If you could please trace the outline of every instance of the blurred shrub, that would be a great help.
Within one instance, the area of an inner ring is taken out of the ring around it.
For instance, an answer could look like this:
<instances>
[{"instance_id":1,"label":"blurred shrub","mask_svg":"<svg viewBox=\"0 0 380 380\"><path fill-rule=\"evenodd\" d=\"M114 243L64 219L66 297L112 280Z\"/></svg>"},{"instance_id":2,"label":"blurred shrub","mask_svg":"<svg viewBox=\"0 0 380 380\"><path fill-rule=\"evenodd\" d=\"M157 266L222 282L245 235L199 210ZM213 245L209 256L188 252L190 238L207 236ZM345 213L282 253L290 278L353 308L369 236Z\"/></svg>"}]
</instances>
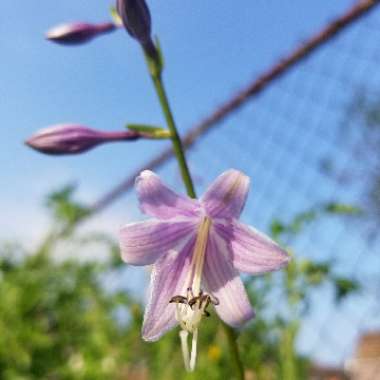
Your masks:
<instances>
[{"instance_id":1,"label":"blurred shrub","mask_svg":"<svg viewBox=\"0 0 380 380\"><path fill-rule=\"evenodd\" d=\"M107 290L106 279L121 275L125 268L119 258L118 248L110 237L94 233L78 236L75 232L75 222L88 214L88 210L78 202L73 201L74 188L70 186L50 195L47 203L53 217L51 230L35 252L28 252L18 245L1 245L0 250L0 380L70 379L81 380L112 379L160 379L164 380L193 379L235 379L223 329L214 314L201 325L199 348L199 358L196 373L188 374L184 372L177 330L172 331L155 344L141 341L140 332L143 316L143 306L123 289ZM305 259L299 259L295 257L286 270L276 274L246 279L246 286L258 316L237 336L248 378L260 380L290 380L306 378L311 359L300 356L296 349L296 342L303 319L308 312L312 294L321 284L330 283L334 287L337 303L359 288L359 284L347 278L335 275L332 262L315 262ZM288 223L273 221L272 233L280 241L301 233L311 223L316 223L320 217L358 213L354 207L333 202L298 214ZM57 258L56 247L63 241L69 241L78 253L94 242L102 244L102 249L107 251L107 260L90 262L71 258L67 259ZM273 303L274 292L280 292L280 302Z\"/></svg>"}]
</instances>

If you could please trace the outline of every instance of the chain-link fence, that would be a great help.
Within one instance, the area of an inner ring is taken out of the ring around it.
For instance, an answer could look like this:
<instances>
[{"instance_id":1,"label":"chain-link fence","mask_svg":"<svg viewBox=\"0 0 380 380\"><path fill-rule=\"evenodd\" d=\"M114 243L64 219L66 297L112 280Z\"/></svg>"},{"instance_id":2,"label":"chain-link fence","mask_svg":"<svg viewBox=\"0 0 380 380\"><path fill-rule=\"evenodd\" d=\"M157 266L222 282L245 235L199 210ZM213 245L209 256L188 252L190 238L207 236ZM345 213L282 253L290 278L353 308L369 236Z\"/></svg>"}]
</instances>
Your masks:
<instances>
[{"instance_id":1,"label":"chain-link fence","mask_svg":"<svg viewBox=\"0 0 380 380\"><path fill-rule=\"evenodd\" d=\"M252 190L242 219L267 232L273 221L288 222L300 213L326 205L341 204L362 210L357 216L343 217L332 215L315 220L288 241L297 256L332 263L337 273L359 282L361 289L337 305L330 285L321 285L313 294L309 313L303 323L298 345L300 351L312 356L316 361L334 365L342 365L353 355L356 343L363 333L380 328L380 259L377 232L380 221L380 70L380 46L377 39L380 34L380 10L376 9L352 25L279 79L264 92L251 100L199 139L189 154L189 162L200 194L210 181L227 168L237 168L248 174L252 180ZM166 180L172 178L171 185L181 187L174 160L169 160L159 168Z\"/></svg>"},{"instance_id":2,"label":"chain-link fence","mask_svg":"<svg viewBox=\"0 0 380 380\"><path fill-rule=\"evenodd\" d=\"M300 349L327 363L340 363L350 356L355 342L364 331L380 328L380 254L376 234L379 226L380 194L380 173L379 169L380 151L380 46L377 39L380 34L380 12L377 10L354 25L277 82L269 89L221 124L199 142L190 155L190 162L194 173L207 183L225 168L234 167L243 170L252 178L252 192L243 218L265 230L274 219L288 220L298 213L326 202L341 202L363 208L364 215L352 221L333 218L313 223L291 243L297 254L318 260L324 259L333 260L337 269L343 274L358 280L363 288L339 307L335 306L328 288L321 288L315 296L310 316L305 323L299 344Z\"/></svg>"},{"instance_id":3,"label":"chain-link fence","mask_svg":"<svg viewBox=\"0 0 380 380\"><path fill-rule=\"evenodd\" d=\"M336 295L330 284L321 284L312 294L309 310L303 322L297 345L300 352L310 355L315 361L331 365L343 366L355 355L356 345L362 335L380 328L380 258L377 232L380 222L380 49L378 41L380 33L380 9L377 8L357 21L285 74L259 95L245 101L243 106L202 135L188 154L190 165L199 193L222 171L232 167L243 171L251 177L253 187L242 219L269 233L272 225L284 225L300 215L314 215L306 226L285 241L298 257L331 264L337 276L357 281L361 287L341 302L336 303ZM182 187L174 160L170 158L161 165L159 171L172 186ZM342 217L339 212L316 218L315 211L340 208L359 211ZM379 379L380 366L372 371L367 379Z\"/></svg>"}]
</instances>

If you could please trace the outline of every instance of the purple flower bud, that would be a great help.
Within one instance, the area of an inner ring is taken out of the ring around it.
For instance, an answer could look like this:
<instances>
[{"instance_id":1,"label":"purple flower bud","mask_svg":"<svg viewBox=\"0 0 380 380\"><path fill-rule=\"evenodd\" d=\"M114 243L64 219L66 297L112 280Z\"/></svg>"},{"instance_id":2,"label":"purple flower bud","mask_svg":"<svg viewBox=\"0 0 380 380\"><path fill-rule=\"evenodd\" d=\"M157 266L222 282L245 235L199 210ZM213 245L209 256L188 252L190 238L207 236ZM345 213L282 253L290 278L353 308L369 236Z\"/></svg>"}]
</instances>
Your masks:
<instances>
[{"instance_id":1,"label":"purple flower bud","mask_svg":"<svg viewBox=\"0 0 380 380\"><path fill-rule=\"evenodd\" d=\"M128 32L132 37L136 39L144 46L148 45L152 43L151 38L151 19L150 12L145 0L117 0L116 8L122 20L124 26Z\"/></svg>"},{"instance_id":2,"label":"purple flower bud","mask_svg":"<svg viewBox=\"0 0 380 380\"><path fill-rule=\"evenodd\" d=\"M113 141L132 140L138 139L141 135L137 132L131 131L109 132L99 131L88 128L84 126L72 124L60 124L39 131L26 141L26 144L32 148L42 153L54 155L75 154L82 153L100 144Z\"/></svg>"},{"instance_id":3,"label":"purple flower bud","mask_svg":"<svg viewBox=\"0 0 380 380\"><path fill-rule=\"evenodd\" d=\"M46 38L51 41L61 44L71 45L80 44L87 42L97 36L106 33L110 32L116 29L115 24L110 22L106 23L97 24L93 24L78 22L74 23L70 23L59 25L49 30L46 34Z\"/></svg>"}]
</instances>

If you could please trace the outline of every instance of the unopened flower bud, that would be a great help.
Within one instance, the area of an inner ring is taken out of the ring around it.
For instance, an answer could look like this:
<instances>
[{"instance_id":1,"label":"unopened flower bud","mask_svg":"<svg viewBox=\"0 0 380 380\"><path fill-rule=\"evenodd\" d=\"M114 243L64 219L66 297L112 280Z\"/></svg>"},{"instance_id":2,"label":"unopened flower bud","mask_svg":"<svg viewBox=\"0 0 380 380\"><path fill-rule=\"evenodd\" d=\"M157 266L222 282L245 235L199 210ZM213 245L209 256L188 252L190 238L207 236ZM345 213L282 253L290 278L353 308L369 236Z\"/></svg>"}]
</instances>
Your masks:
<instances>
[{"instance_id":1,"label":"unopened flower bud","mask_svg":"<svg viewBox=\"0 0 380 380\"><path fill-rule=\"evenodd\" d=\"M132 37L136 39L144 46L151 43L151 19L150 12L145 0L117 0L116 7L119 14L122 20L124 26L128 32Z\"/></svg>"},{"instance_id":2,"label":"unopened flower bud","mask_svg":"<svg viewBox=\"0 0 380 380\"><path fill-rule=\"evenodd\" d=\"M26 144L32 148L42 153L54 155L75 154L82 153L100 144L113 141L134 140L140 137L139 133L132 131L108 132L94 130L81 125L69 124L63 124L50 127L39 131L26 141Z\"/></svg>"},{"instance_id":3,"label":"unopened flower bud","mask_svg":"<svg viewBox=\"0 0 380 380\"><path fill-rule=\"evenodd\" d=\"M110 22L98 24L94 24L79 22L70 23L59 25L49 30L46 34L46 38L51 41L61 44L71 45L80 44L87 42L97 36L103 34L110 32L116 29L115 24Z\"/></svg>"}]
</instances>

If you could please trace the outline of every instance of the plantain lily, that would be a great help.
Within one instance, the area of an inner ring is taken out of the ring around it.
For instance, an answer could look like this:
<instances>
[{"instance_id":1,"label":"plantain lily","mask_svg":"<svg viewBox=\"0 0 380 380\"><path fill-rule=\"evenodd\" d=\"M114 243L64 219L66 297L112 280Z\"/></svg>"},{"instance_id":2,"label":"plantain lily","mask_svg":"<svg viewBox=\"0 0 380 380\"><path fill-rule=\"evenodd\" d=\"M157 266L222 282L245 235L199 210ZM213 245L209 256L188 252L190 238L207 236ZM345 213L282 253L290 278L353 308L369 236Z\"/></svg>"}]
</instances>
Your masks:
<instances>
[{"instance_id":1,"label":"plantain lily","mask_svg":"<svg viewBox=\"0 0 380 380\"><path fill-rule=\"evenodd\" d=\"M142 211L155 219L126 225L120 230L120 244L123 261L132 265L153 265L150 287L150 295L145 313L142 331L143 338L148 341L154 341L178 324L181 328L180 335L186 369L190 371L194 369L196 360L198 329L203 317L209 315L207 309L209 305L213 305L218 315L224 322L233 327L239 327L255 316L239 275L239 271L254 274L260 274L280 269L288 263L289 257L287 253L268 237L253 228L239 222L238 219L245 204L249 186L249 178L237 170L229 170L219 176L199 200L193 199L177 194L163 184L158 176L150 171L143 171L136 181L136 187ZM192 334L191 354L188 348L188 334Z\"/></svg>"}]
</instances>

